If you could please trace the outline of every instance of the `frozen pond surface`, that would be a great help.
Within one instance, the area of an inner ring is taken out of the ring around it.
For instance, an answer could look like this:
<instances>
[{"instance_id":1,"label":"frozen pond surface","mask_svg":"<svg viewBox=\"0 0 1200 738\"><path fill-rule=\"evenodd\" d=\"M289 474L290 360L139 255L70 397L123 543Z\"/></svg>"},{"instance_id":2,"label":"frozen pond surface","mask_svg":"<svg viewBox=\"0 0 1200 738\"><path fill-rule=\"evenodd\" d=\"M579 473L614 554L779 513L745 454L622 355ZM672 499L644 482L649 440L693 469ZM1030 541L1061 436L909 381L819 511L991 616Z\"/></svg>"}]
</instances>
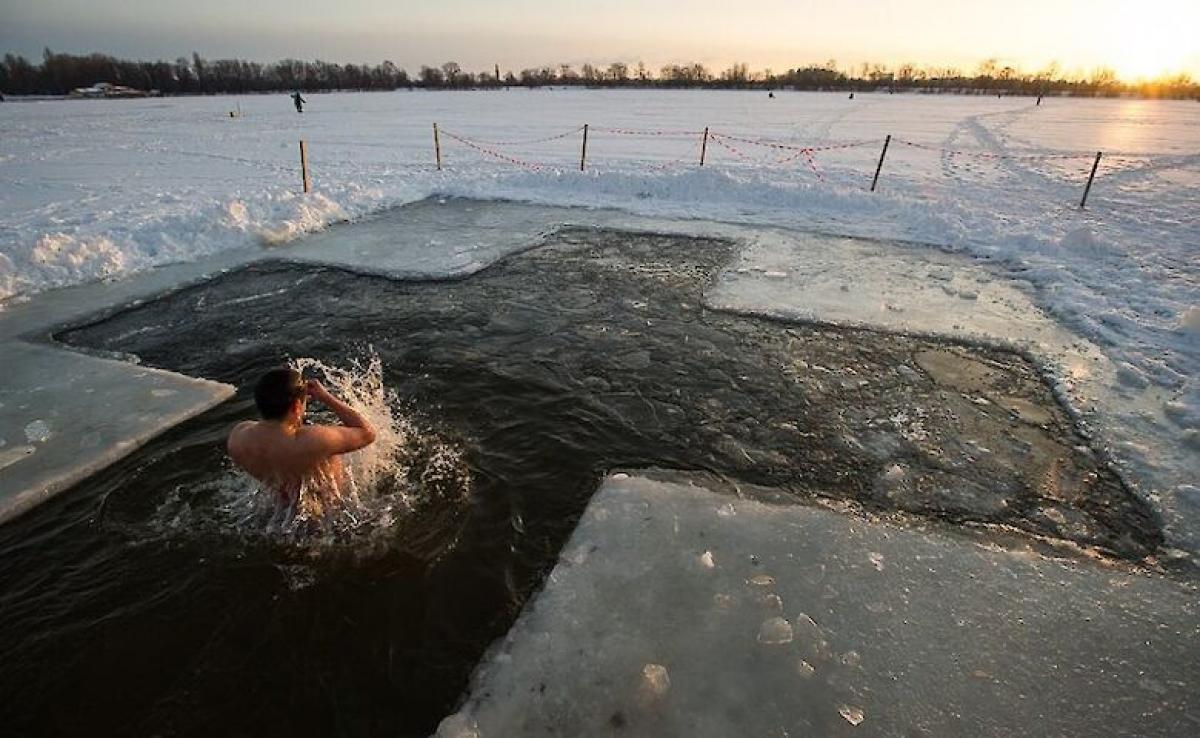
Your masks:
<instances>
[{"instance_id":1,"label":"frozen pond surface","mask_svg":"<svg viewBox=\"0 0 1200 738\"><path fill-rule=\"evenodd\" d=\"M1200 550L1200 489L1196 471L1200 466L1200 440L1188 410L1175 393L1147 379L1136 366L1116 358L1037 307L1028 293L991 264L922 248L845 238L833 242L796 239L775 231L755 235L708 298L714 306L751 313L842 325L870 326L892 331L952 337L972 342L1010 346L1029 354L1045 367L1059 395L1095 437L1097 443L1143 497L1153 500L1164 516L1172 542L1191 551Z\"/></svg>"},{"instance_id":2,"label":"frozen pond surface","mask_svg":"<svg viewBox=\"0 0 1200 738\"><path fill-rule=\"evenodd\" d=\"M704 701L717 734L734 724L778 732L1006 732L1013 714L1074 734L1123 730L1136 710L1147 733L1195 723L1195 589L1188 575L1075 558L1057 539L1099 546L1134 560L1159 547L1157 523L1082 441L1030 364L990 344L1012 344L1047 358L1061 395L1074 403L1096 391L1077 371L1103 363L986 262L905 246L844 240L767 227L642 217L619 212L434 198L333 229L282 249L258 246L108 285L79 286L9 306L0 328L6 346L51 333L92 350L138 353L147 364L243 385L288 354L344 361L370 341L385 359L387 381L471 454L478 494L467 507L434 508L394 529L313 549L221 528L221 440L227 424L249 412L243 398L183 427L59 501L5 528L0 649L22 667L9 673L29 717L104 726L116 720L182 734L228 732L232 721L291 726L296 734L391 730L446 715L472 664L542 580L605 470L653 466L713 470L726 478L718 504L703 490L611 477L564 553L541 599L482 673L457 731L477 719L483 735L521 734L522 724L486 693L523 695L529 730L558 726L561 733L704 734L692 721ZM736 491L758 499L848 498L885 519L739 500ZM246 665L245 642L258 642L255 684L289 685L290 705L221 676ZM907 336L776 320L746 313L879 326L919 335ZM30 444L56 429L22 420L11 428ZM66 715L56 705L68 691L86 706ZM543 692L529 675L544 668L558 680ZM1106 444L1104 426L1083 406L1082 416ZM192 667L163 681L158 663ZM1149 430L1143 444L1184 440ZM961 345L926 335L947 333L981 343ZM55 587L42 587L43 567L54 567ZM55 372L54 356L28 365ZM111 398L142 391L130 383Z\"/></svg>"},{"instance_id":3,"label":"frozen pond surface","mask_svg":"<svg viewBox=\"0 0 1200 738\"><path fill-rule=\"evenodd\" d=\"M913 246L819 236L783 229L635 216L613 210L569 209L509 203L486 203L442 198L429 200L381 213L351 225L335 227L283 249L257 246L150 272L137 279L49 292L30 302L11 305L0 320L0 337L43 336L53 327L112 309L114 301L143 299L213 273L272 256L410 279L464 276L539 242L544 236L564 227L613 227L728 238L739 244L738 253L705 299L713 307L798 319L871 326L926 335L941 335L1019 348L1043 363L1058 392L1094 436L1093 444L1119 465L1126 480L1164 516L1169 544L1194 553L1200 543L1200 492L1193 473L1200 458L1188 405L1168 389L1147 380L1134 365L1111 358L1111 351L1073 333L1038 307L1029 293L995 264ZM24 432L14 425L5 436Z\"/></svg>"},{"instance_id":4,"label":"frozen pond surface","mask_svg":"<svg viewBox=\"0 0 1200 738\"><path fill-rule=\"evenodd\" d=\"M420 372L400 385L415 391L434 367L465 374L462 387L421 388L422 405L443 406L469 390L474 375L539 378L497 390L492 405L532 391L539 406L552 398L603 446L619 433L643 435L647 455L686 448L691 452L675 460L685 468L715 468L790 487L802 497L820 479L827 494L884 509L898 509L972 524L1005 525L1133 558L1159 554L1163 537L1154 516L1088 448L1031 364L1010 352L943 341L774 321L707 309L706 290L740 247L736 241L593 227L562 227L533 247L464 280L406 283L311 266L272 263L249 267L115 314L111 318L56 334L69 345L136 356L149 365L248 387L254 374L286 354L348 360L362 343L380 352L391 371ZM532 212L515 207L528 227ZM468 213L497 213L484 206Z\"/></svg>"},{"instance_id":5,"label":"frozen pond surface","mask_svg":"<svg viewBox=\"0 0 1200 738\"><path fill-rule=\"evenodd\" d=\"M777 228L779 239L748 239L747 278L722 289L716 299L738 309L879 324L918 332L962 330L1026 344L1047 362L1084 416L1102 448L1119 462L1131 484L1162 509L1172 540L1187 550L1200 549L1200 387L1200 278L1195 249L1200 240L1200 106L1188 101L1074 100L950 96L782 93L771 101L759 92L515 90L476 93L317 94L301 117L283 95L4 104L0 115L0 315L21 315L29 296L59 286L114 279L92 294L127 295L126 277L149 270L161 288L195 277L203 264L242 263L267 251L297 259L323 259L405 276L463 275L514 249L539 226L512 210L478 215L472 227L421 219L426 208L384 217L374 228L334 229L312 240L296 238L345 219L371 218L384 207L423 200L433 194L612 209L637 218L696 222L695 231L726 235L714 222L743 224L742 235ZM433 170L431 123L481 143L493 154L444 139L444 171ZM316 190L306 197L298 192L297 141L307 139ZM1095 150L1106 152L1087 210L1075 207ZM887 133L895 136L877 193L867 191L880 143ZM813 152L813 168L804 157L751 143L762 138L792 146L854 146ZM862 261L863 289L846 295L820 286L826 277L855 276ZM578 126L591 124L588 172L577 172ZM710 142L705 168L698 167L699 132L705 127L732 137ZM868 247L845 236L909 242L912 250ZM587 216L549 214L545 225L588 221ZM392 227L411 229L411 237L392 238ZM596 221L622 226L621 216L605 215ZM813 232L836 237L811 247Z\"/></svg>"},{"instance_id":6,"label":"frozen pond surface","mask_svg":"<svg viewBox=\"0 0 1200 738\"><path fill-rule=\"evenodd\" d=\"M442 723L438 738L551 735L573 736L1038 735L1192 735L1200 724L1196 652L1200 645L1200 621L1194 584L1088 562L1049 559L1019 550L1004 550L940 530L925 530L803 506L773 506L706 489L712 482L659 471L651 476L612 474L596 494L541 592L476 673L465 707Z\"/></svg>"}]
</instances>

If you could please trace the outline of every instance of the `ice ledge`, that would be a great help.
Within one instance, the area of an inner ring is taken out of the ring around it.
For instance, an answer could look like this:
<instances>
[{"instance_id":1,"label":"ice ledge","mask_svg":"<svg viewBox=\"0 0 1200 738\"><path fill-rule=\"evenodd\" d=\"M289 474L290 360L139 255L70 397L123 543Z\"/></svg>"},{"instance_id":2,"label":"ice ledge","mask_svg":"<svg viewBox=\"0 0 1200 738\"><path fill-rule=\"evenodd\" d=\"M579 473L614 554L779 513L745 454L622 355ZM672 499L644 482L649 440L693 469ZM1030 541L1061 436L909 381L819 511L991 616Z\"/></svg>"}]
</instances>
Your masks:
<instances>
[{"instance_id":1,"label":"ice ledge","mask_svg":"<svg viewBox=\"0 0 1200 738\"><path fill-rule=\"evenodd\" d=\"M1194 583L1086 561L1050 559L937 531L917 530L800 505L775 506L711 492L686 474L654 473L660 480L614 473L601 485L542 590L478 667L462 710L442 721L439 738L542 735L673 736L902 734L957 735L1016 734L1172 734L1200 720L1195 689L1200 627Z\"/></svg>"},{"instance_id":2,"label":"ice ledge","mask_svg":"<svg viewBox=\"0 0 1200 738\"><path fill-rule=\"evenodd\" d=\"M4 381L0 389L0 524L16 517L104 467L129 454L159 433L224 401L235 392L231 386L122 362L93 357L54 346L12 341L0 343L0 355L4 355Z\"/></svg>"}]
</instances>

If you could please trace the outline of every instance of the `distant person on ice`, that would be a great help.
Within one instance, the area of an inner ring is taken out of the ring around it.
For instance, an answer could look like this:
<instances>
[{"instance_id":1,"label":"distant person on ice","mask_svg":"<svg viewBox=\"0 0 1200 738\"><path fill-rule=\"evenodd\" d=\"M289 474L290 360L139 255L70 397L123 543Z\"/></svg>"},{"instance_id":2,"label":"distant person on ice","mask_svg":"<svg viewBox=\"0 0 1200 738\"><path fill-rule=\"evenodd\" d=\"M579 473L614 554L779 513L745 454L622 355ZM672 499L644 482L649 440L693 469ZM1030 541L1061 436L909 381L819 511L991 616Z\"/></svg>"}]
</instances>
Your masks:
<instances>
[{"instance_id":1,"label":"distant person on ice","mask_svg":"<svg viewBox=\"0 0 1200 738\"><path fill-rule=\"evenodd\" d=\"M291 94L296 110L299 114L303 112L303 104L307 102L301 96L300 91L296 91Z\"/></svg>"},{"instance_id":2,"label":"distant person on ice","mask_svg":"<svg viewBox=\"0 0 1200 738\"><path fill-rule=\"evenodd\" d=\"M364 416L332 395L316 380L304 381L299 372L288 367L269 371L260 378L253 394L262 420L240 422L229 435L227 449L235 464L276 495L277 500L282 506L295 507L303 487L314 491L321 502L337 498L346 480L340 455L362 449L375 441L376 431ZM310 397L322 403L338 417L343 425L305 425L304 420L307 402Z\"/></svg>"}]
</instances>

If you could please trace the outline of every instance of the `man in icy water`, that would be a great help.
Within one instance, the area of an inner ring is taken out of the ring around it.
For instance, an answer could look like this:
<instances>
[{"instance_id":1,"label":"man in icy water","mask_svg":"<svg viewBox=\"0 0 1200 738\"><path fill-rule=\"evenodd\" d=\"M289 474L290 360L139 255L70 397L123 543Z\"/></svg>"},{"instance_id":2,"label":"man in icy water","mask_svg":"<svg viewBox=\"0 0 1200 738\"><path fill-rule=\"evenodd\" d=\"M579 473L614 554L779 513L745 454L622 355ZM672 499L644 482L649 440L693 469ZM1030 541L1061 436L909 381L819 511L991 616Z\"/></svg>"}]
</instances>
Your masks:
<instances>
[{"instance_id":1,"label":"man in icy water","mask_svg":"<svg viewBox=\"0 0 1200 738\"><path fill-rule=\"evenodd\" d=\"M231 432L227 442L228 452L236 465L274 493L282 506L295 507L303 488L311 489L322 502L338 497L345 480L345 473L339 456L365 447L375 441L376 431L363 415L332 395L316 380L305 381L297 370L287 368L270 370L262 376L255 387L255 402L263 420L240 422ZM309 397L319 400L338 417L343 425L307 425L303 422Z\"/></svg>"}]
</instances>

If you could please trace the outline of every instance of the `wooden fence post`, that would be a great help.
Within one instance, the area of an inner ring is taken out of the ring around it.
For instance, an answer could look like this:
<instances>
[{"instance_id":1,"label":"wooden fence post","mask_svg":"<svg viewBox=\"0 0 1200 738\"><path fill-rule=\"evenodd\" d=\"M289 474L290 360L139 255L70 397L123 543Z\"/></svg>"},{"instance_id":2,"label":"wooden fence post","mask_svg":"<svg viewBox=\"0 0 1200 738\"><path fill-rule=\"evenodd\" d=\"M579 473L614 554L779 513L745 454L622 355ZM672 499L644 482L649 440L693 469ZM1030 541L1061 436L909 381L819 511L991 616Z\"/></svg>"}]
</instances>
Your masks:
<instances>
[{"instance_id":1,"label":"wooden fence post","mask_svg":"<svg viewBox=\"0 0 1200 738\"><path fill-rule=\"evenodd\" d=\"M436 121L433 125L433 136L435 148L435 154L436 166L438 171L442 171L442 161L440 147L440 141L438 127Z\"/></svg>"},{"instance_id":2,"label":"wooden fence post","mask_svg":"<svg viewBox=\"0 0 1200 738\"><path fill-rule=\"evenodd\" d=\"M1088 196L1102 156L1102 152L1098 151L1095 158L1085 189L1084 193L1079 206L1081 209L1085 207Z\"/></svg>"},{"instance_id":3,"label":"wooden fence post","mask_svg":"<svg viewBox=\"0 0 1200 738\"><path fill-rule=\"evenodd\" d=\"M871 193L875 191L885 157L890 143L891 136L889 133L885 140L870 189Z\"/></svg>"},{"instance_id":4,"label":"wooden fence post","mask_svg":"<svg viewBox=\"0 0 1200 738\"><path fill-rule=\"evenodd\" d=\"M706 126L704 130L699 165L703 168L705 162L707 142L709 135L709 127Z\"/></svg>"},{"instance_id":5,"label":"wooden fence post","mask_svg":"<svg viewBox=\"0 0 1200 738\"><path fill-rule=\"evenodd\" d=\"M306 142L302 139L299 141L300 153L300 159L302 172L303 192L307 194L311 191L311 183L308 171L307 152Z\"/></svg>"},{"instance_id":6,"label":"wooden fence post","mask_svg":"<svg viewBox=\"0 0 1200 738\"><path fill-rule=\"evenodd\" d=\"M580 166L580 171L585 171L589 125L585 123L583 127L583 131Z\"/></svg>"}]
</instances>

